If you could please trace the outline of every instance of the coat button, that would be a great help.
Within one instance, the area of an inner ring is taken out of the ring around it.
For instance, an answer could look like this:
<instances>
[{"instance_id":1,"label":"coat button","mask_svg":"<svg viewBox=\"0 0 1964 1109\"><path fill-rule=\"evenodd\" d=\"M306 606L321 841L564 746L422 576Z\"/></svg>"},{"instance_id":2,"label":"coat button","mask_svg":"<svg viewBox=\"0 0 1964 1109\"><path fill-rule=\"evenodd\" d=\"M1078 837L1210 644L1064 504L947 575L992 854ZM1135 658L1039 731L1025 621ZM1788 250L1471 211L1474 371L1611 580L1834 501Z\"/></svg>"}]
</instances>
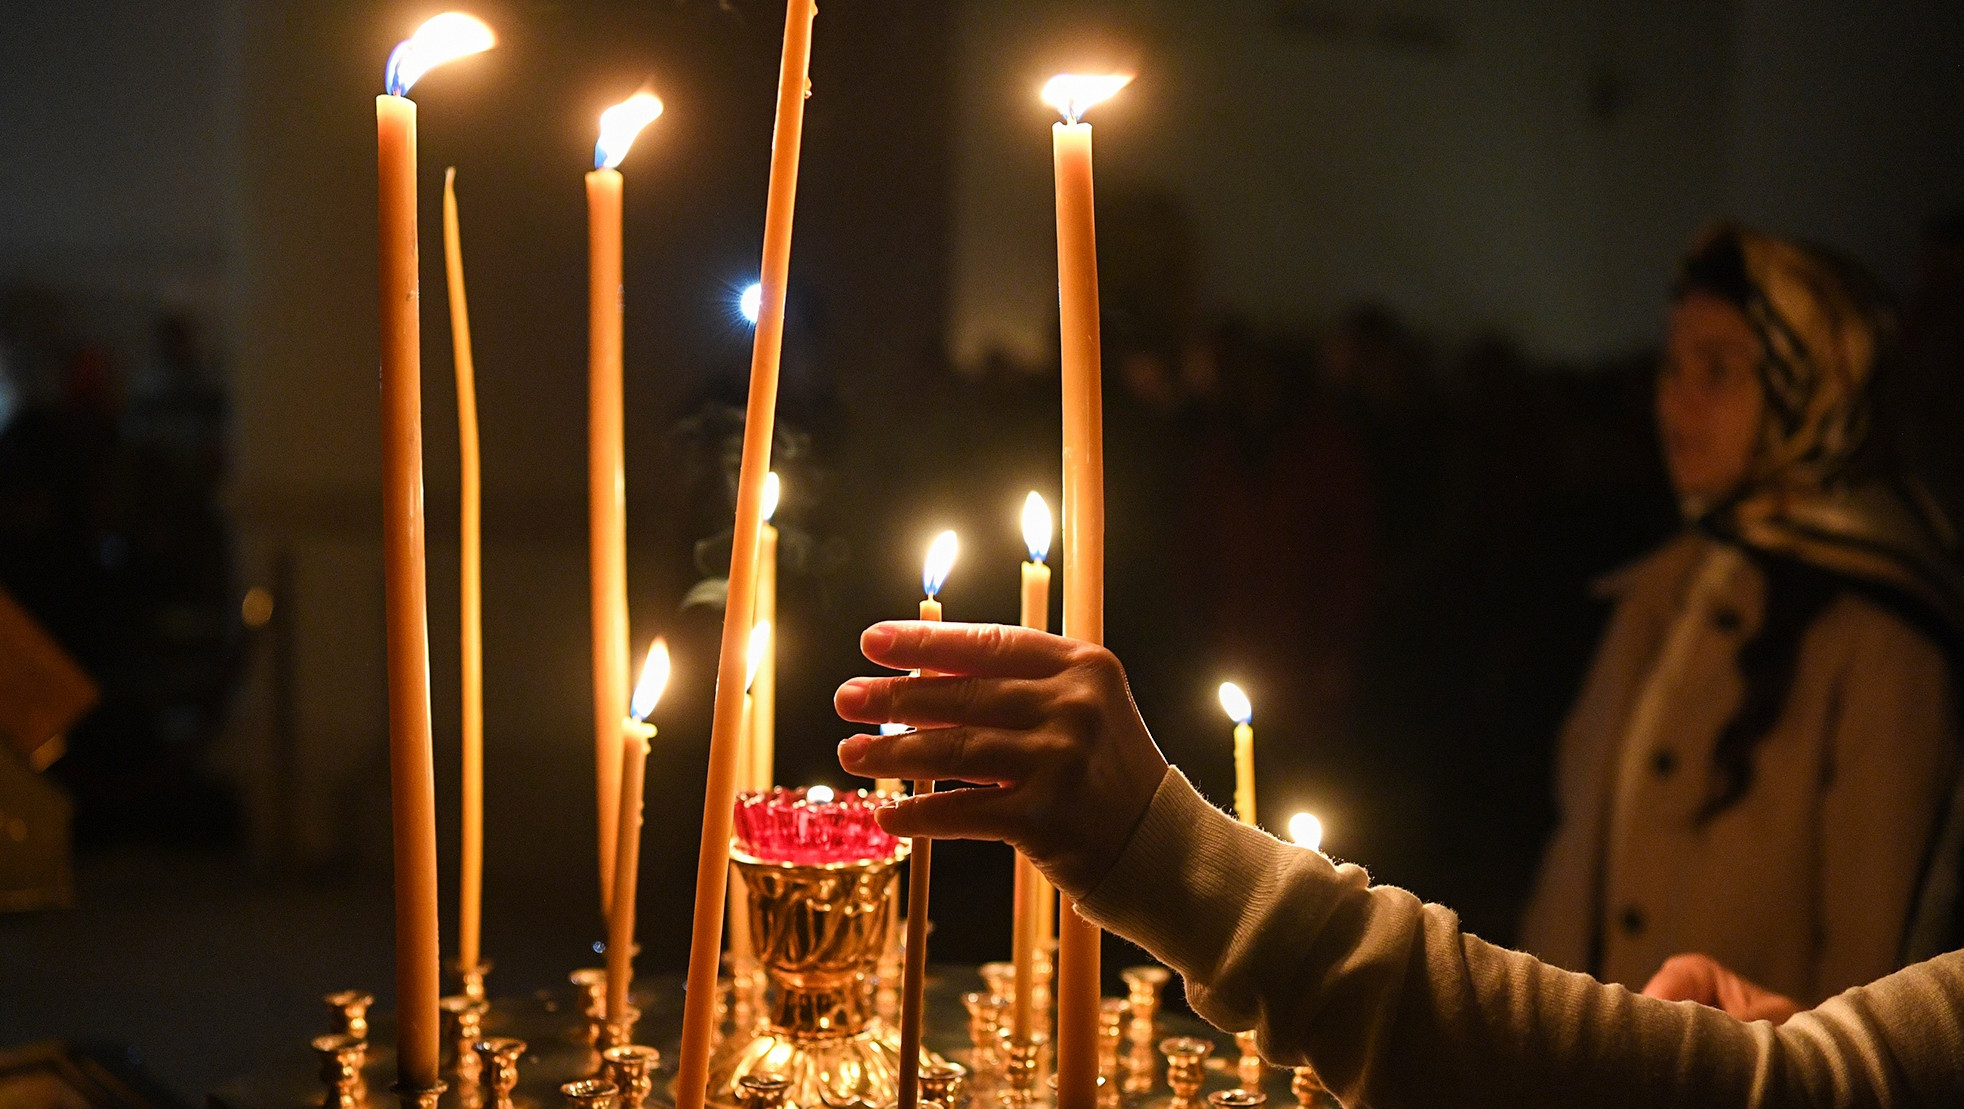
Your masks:
<instances>
[{"instance_id":1,"label":"coat button","mask_svg":"<svg viewBox=\"0 0 1964 1109\"><path fill-rule=\"evenodd\" d=\"M1645 915L1640 907L1633 905L1625 907L1621 912L1618 921L1622 929L1625 933L1633 936L1642 934L1646 924Z\"/></svg>"},{"instance_id":2,"label":"coat button","mask_svg":"<svg viewBox=\"0 0 1964 1109\"><path fill-rule=\"evenodd\" d=\"M1674 773L1678 764L1677 754L1669 748L1659 748L1653 753L1651 763L1654 773L1661 778L1668 777Z\"/></svg>"}]
</instances>

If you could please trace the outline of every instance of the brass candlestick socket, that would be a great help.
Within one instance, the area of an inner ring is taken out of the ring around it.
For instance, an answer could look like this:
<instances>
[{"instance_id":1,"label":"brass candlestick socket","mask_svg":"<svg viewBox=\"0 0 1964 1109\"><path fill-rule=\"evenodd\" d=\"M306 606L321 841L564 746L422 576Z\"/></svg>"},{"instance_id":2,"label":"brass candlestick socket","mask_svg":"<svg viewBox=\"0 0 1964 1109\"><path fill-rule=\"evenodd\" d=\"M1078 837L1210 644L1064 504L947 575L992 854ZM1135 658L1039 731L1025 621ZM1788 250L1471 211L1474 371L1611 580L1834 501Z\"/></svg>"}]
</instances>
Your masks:
<instances>
[{"instance_id":1,"label":"brass candlestick socket","mask_svg":"<svg viewBox=\"0 0 1964 1109\"><path fill-rule=\"evenodd\" d=\"M399 1083L391 1087L391 1091L396 1095L400 1109L437 1109L440 1097L448 1087L445 1083L439 1081L432 1086L420 1088L407 1087Z\"/></svg>"},{"instance_id":2,"label":"brass candlestick socket","mask_svg":"<svg viewBox=\"0 0 1964 1109\"><path fill-rule=\"evenodd\" d=\"M311 1043L320 1060L320 1077L327 1089L323 1109L358 1109L363 1100L361 1088L361 1070L366 1058L366 1041L344 1034L330 1034L317 1037Z\"/></svg>"},{"instance_id":3,"label":"brass candlestick socket","mask_svg":"<svg viewBox=\"0 0 1964 1109\"><path fill-rule=\"evenodd\" d=\"M1003 1050L1003 1072L1007 1086L1006 1103L1012 1105L1028 1105L1031 1101L1036 1083L1041 1044L1033 1042L1017 1042L1012 1040L1005 1043Z\"/></svg>"},{"instance_id":4,"label":"brass candlestick socket","mask_svg":"<svg viewBox=\"0 0 1964 1109\"><path fill-rule=\"evenodd\" d=\"M346 1035L358 1040L365 1040L368 1032L367 1011L374 1001L373 994L358 990L344 990L325 995L323 999L330 1012L329 1029L330 1034Z\"/></svg>"},{"instance_id":5,"label":"brass candlestick socket","mask_svg":"<svg viewBox=\"0 0 1964 1109\"><path fill-rule=\"evenodd\" d=\"M982 964L979 968L979 973L991 997L1006 1005L1013 1003L1015 987L1015 968L1013 963L997 961Z\"/></svg>"},{"instance_id":6,"label":"brass candlestick socket","mask_svg":"<svg viewBox=\"0 0 1964 1109\"><path fill-rule=\"evenodd\" d=\"M1101 1000L1098 1027L1099 1033L1097 1053L1100 1074L1116 1079L1123 1031L1129 1011L1128 999L1107 998Z\"/></svg>"},{"instance_id":7,"label":"brass candlestick socket","mask_svg":"<svg viewBox=\"0 0 1964 1109\"><path fill-rule=\"evenodd\" d=\"M448 1028L450 1040L455 1046L455 1068L461 1084L470 1085L477 1081L479 1069L477 1057L471 1046L482 1038L482 1024L489 1007L485 1002L472 1000L466 995L459 994L441 997L439 1005Z\"/></svg>"},{"instance_id":8,"label":"brass candlestick socket","mask_svg":"<svg viewBox=\"0 0 1964 1109\"><path fill-rule=\"evenodd\" d=\"M1128 967L1120 974L1128 989L1128 998L1132 1019L1149 1023L1155 1020L1160 1009L1162 992L1170 977L1170 973L1166 968L1155 965Z\"/></svg>"},{"instance_id":9,"label":"brass candlestick socket","mask_svg":"<svg viewBox=\"0 0 1964 1109\"><path fill-rule=\"evenodd\" d=\"M1258 1088L1262 1078L1264 1063L1259 1053L1256 1034L1252 1030L1235 1033L1235 1041L1240 1052L1237 1069L1237 1077L1243 1088Z\"/></svg>"},{"instance_id":10,"label":"brass candlestick socket","mask_svg":"<svg viewBox=\"0 0 1964 1109\"><path fill-rule=\"evenodd\" d=\"M1126 1058L1126 1073L1122 1084L1123 1092L1129 1096L1150 1092L1154 1085L1157 1057L1148 1038L1143 1036L1133 1036ZM1132 1022L1135 1028L1139 1027L1139 1022Z\"/></svg>"},{"instance_id":11,"label":"brass candlestick socket","mask_svg":"<svg viewBox=\"0 0 1964 1109\"><path fill-rule=\"evenodd\" d=\"M632 1041L634 1027L640 1016L639 1008L628 1004L621 1020L608 1020L604 1011L590 1012L587 1017L589 1039L597 1051L603 1054L609 1049L629 1045Z\"/></svg>"},{"instance_id":12,"label":"brass candlestick socket","mask_svg":"<svg viewBox=\"0 0 1964 1109\"><path fill-rule=\"evenodd\" d=\"M1211 1109L1259 1109L1266 1103L1266 1094L1258 1089L1246 1088L1236 1088L1216 1091L1207 1097Z\"/></svg>"},{"instance_id":13,"label":"brass candlestick socket","mask_svg":"<svg viewBox=\"0 0 1964 1109\"><path fill-rule=\"evenodd\" d=\"M963 1002L969 1014L969 1031L971 1039L971 1068L978 1074L996 1070L1002 1064L998 1046L1001 1039L1002 1000L988 993L970 992L963 995Z\"/></svg>"},{"instance_id":14,"label":"brass candlestick socket","mask_svg":"<svg viewBox=\"0 0 1964 1109\"><path fill-rule=\"evenodd\" d=\"M510 1109L512 1094L518 1082L518 1060L528 1048L525 1041L512 1038L491 1038L477 1041L473 1046L480 1065L481 1086L489 1095L493 1109Z\"/></svg>"},{"instance_id":15,"label":"brass candlestick socket","mask_svg":"<svg viewBox=\"0 0 1964 1109\"><path fill-rule=\"evenodd\" d=\"M789 1079L781 1074L764 1072L744 1074L739 1081L739 1098L743 1109L783 1109L791 1084Z\"/></svg>"},{"instance_id":16,"label":"brass candlestick socket","mask_svg":"<svg viewBox=\"0 0 1964 1109\"><path fill-rule=\"evenodd\" d=\"M1312 1066L1304 1065L1293 1068L1291 1091L1299 1106L1309 1109L1320 1104L1328 1090Z\"/></svg>"},{"instance_id":17,"label":"brass candlestick socket","mask_svg":"<svg viewBox=\"0 0 1964 1109\"><path fill-rule=\"evenodd\" d=\"M486 990L486 978L493 965L488 959L470 967L458 962L453 967L459 978L462 994L474 1001L483 1002L489 1001Z\"/></svg>"},{"instance_id":18,"label":"brass candlestick socket","mask_svg":"<svg viewBox=\"0 0 1964 1109\"><path fill-rule=\"evenodd\" d=\"M1163 1040L1159 1047L1167 1062L1167 1084L1180 1104L1190 1104L1204 1082L1205 1062L1215 1049L1211 1041L1193 1037L1174 1037Z\"/></svg>"},{"instance_id":19,"label":"brass candlestick socket","mask_svg":"<svg viewBox=\"0 0 1964 1109\"><path fill-rule=\"evenodd\" d=\"M583 993L583 1012L589 1014L604 1008L607 988L607 973L605 967L590 967L575 970L569 974L569 981Z\"/></svg>"},{"instance_id":20,"label":"brass candlestick socket","mask_svg":"<svg viewBox=\"0 0 1964 1109\"><path fill-rule=\"evenodd\" d=\"M618 1109L619 1091L612 1083L601 1079L589 1078L566 1082L559 1088L571 1109Z\"/></svg>"},{"instance_id":21,"label":"brass candlestick socket","mask_svg":"<svg viewBox=\"0 0 1964 1109\"><path fill-rule=\"evenodd\" d=\"M951 1109L959 1096L968 1073L967 1068L956 1062L946 1060L921 1067L918 1075L921 1096L924 1101L933 1101Z\"/></svg>"},{"instance_id":22,"label":"brass candlestick socket","mask_svg":"<svg viewBox=\"0 0 1964 1109\"><path fill-rule=\"evenodd\" d=\"M620 1092L620 1109L640 1109L653 1085L655 1071L660 1063L660 1054L655 1048L642 1045L626 1044L606 1049L602 1054L603 1061L601 1077L613 1083Z\"/></svg>"}]
</instances>

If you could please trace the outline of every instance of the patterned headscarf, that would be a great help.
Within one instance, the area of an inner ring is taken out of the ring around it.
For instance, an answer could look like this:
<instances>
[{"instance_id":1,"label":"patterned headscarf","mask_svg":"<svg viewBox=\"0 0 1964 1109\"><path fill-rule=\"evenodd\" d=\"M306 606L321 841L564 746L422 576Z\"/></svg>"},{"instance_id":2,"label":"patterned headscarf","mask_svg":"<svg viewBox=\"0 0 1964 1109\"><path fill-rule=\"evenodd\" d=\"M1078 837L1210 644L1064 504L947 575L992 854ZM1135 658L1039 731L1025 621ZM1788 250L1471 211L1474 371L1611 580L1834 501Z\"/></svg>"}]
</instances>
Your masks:
<instances>
[{"instance_id":1,"label":"patterned headscarf","mask_svg":"<svg viewBox=\"0 0 1964 1109\"><path fill-rule=\"evenodd\" d=\"M1720 296L1742 311L1762 342L1759 377L1766 397L1766 413L1748 477L1736 494L1702 512L1697 525L1744 545L1790 557L1903 595L1929 610L1955 636L1964 637L1964 580L1952 555L1956 538L1921 486L1889 464L1873 430L1878 373L1895 343L1895 319L1877 283L1857 266L1828 252L1721 223L1699 234L1679 271L1678 296L1699 292Z\"/></svg>"}]
</instances>

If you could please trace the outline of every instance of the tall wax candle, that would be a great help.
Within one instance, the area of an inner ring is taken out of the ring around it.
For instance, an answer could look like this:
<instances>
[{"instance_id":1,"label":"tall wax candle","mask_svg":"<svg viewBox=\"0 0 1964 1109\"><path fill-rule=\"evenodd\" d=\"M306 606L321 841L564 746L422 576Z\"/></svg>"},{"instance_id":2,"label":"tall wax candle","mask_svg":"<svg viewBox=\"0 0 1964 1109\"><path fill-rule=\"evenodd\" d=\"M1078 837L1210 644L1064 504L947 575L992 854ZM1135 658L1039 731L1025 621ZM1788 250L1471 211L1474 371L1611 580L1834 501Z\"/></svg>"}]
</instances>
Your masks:
<instances>
[{"instance_id":1,"label":"tall wax candle","mask_svg":"<svg viewBox=\"0 0 1964 1109\"><path fill-rule=\"evenodd\" d=\"M767 790L774 785L775 691L778 561L778 531L771 522L781 498L781 484L775 472L767 474L759 545L755 623L772 629L761 646L750 687L752 698L749 716L750 789Z\"/></svg>"},{"instance_id":2,"label":"tall wax candle","mask_svg":"<svg viewBox=\"0 0 1964 1109\"><path fill-rule=\"evenodd\" d=\"M755 720L755 695L752 688L758 680L762 663L773 637L771 624L760 622L753 625L748 645L744 706L744 719L739 768L740 787L747 789L769 789L754 784L759 777L756 761L758 753L752 728ZM727 944L738 970L747 974L755 962L754 939L750 924L747 887L735 876L733 863L727 904Z\"/></svg>"},{"instance_id":3,"label":"tall wax candle","mask_svg":"<svg viewBox=\"0 0 1964 1109\"><path fill-rule=\"evenodd\" d=\"M421 443L418 236L416 205L416 107L405 95L421 75L440 63L491 47L491 30L473 17L447 12L428 21L391 53L386 70L387 93L377 98L378 153L379 289L385 595L395 911L398 1081L405 1090L427 1090L438 1085L440 964L433 759L428 676L427 609Z\"/></svg>"},{"instance_id":4,"label":"tall wax candle","mask_svg":"<svg viewBox=\"0 0 1964 1109\"><path fill-rule=\"evenodd\" d=\"M677 1071L675 1109L704 1109L714 1028L716 980L721 950L720 934L728 879L729 847L737 785L737 742L743 711L742 690L733 679L743 672L745 643L756 598L755 566L761 530L763 489L773 435L804 103L807 93L814 0L787 0L764 236L758 318L755 331L734 525L730 583L720 650L703 815Z\"/></svg>"},{"instance_id":5,"label":"tall wax candle","mask_svg":"<svg viewBox=\"0 0 1964 1109\"><path fill-rule=\"evenodd\" d=\"M901 1001L900 1069L898 1079L898 1109L917 1109L919 1098L919 1070L924 1008L924 985L929 916L932 839L927 837L910 837L909 881ZM943 608L937 598L958 553L958 539L954 531L944 531L932 543L923 569L924 600L920 603L919 618L923 621L940 622ZM913 782L915 796L934 792L935 784L931 779Z\"/></svg>"},{"instance_id":6,"label":"tall wax candle","mask_svg":"<svg viewBox=\"0 0 1964 1109\"><path fill-rule=\"evenodd\" d=\"M1083 110L1122 88L1130 77L1064 75L1051 79L1043 98L1066 117L1052 128L1059 270L1063 427L1064 509L1064 635L1089 643L1103 643L1104 518L1099 300L1095 241L1091 128L1080 120ZM1096 1109L1100 988L1100 931L1076 912L1061 913L1057 998L1057 1109Z\"/></svg>"},{"instance_id":7,"label":"tall wax candle","mask_svg":"<svg viewBox=\"0 0 1964 1109\"><path fill-rule=\"evenodd\" d=\"M1050 912L1051 896L1044 878L1020 850L1015 855L1012 950L1015 979L1011 1031L1017 1042L1028 1044L1033 1036L1036 954L1043 941L1042 918ZM1052 539L1053 523L1048 507L1039 493L1031 492L1026 500L1022 517L1022 529L1030 559L1021 565L1021 627L1047 632L1051 572L1045 562Z\"/></svg>"},{"instance_id":8,"label":"tall wax candle","mask_svg":"<svg viewBox=\"0 0 1964 1109\"><path fill-rule=\"evenodd\" d=\"M460 223L455 192L455 167L446 170L443 200L443 226L447 283L458 406L460 461L460 584L461 754L458 967L466 972L481 965L481 914L483 858L483 743L480 453L473 364L461 251Z\"/></svg>"},{"instance_id":9,"label":"tall wax candle","mask_svg":"<svg viewBox=\"0 0 1964 1109\"><path fill-rule=\"evenodd\" d=\"M615 855L616 865L612 894L613 910L608 919L606 1019L611 1023L625 1020L628 1013L635 944L639 849L643 819L643 804L646 760L657 729L646 723L665 689L670 671L670 657L664 640L657 638L651 647L633 695L628 716L621 722L623 736L621 787Z\"/></svg>"},{"instance_id":10,"label":"tall wax candle","mask_svg":"<svg viewBox=\"0 0 1964 1109\"><path fill-rule=\"evenodd\" d=\"M1257 823L1254 763L1254 737L1251 724L1252 710L1249 698L1235 683L1225 682L1219 688L1219 698L1223 708L1235 725L1233 734L1236 783L1234 798L1237 817L1242 823L1252 826Z\"/></svg>"}]
</instances>

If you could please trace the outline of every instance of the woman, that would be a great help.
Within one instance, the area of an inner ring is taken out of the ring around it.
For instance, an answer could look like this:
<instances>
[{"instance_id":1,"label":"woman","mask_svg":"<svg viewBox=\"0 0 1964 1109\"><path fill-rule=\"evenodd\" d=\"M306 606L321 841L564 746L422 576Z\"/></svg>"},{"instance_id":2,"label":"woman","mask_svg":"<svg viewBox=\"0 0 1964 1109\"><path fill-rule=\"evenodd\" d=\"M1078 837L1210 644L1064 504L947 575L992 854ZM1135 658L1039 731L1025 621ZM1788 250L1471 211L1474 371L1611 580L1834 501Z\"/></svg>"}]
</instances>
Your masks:
<instances>
[{"instance_id":1,"label":"woman","mask_svg":"<svg viewBox=\"0 0 1964 1109\"><path fill-rule=\"evenodd\" d=\"M1160 755L1131 701L1122 668L1104 649L1025 629L980 625L907 623L876 625L861 638L866 657L884 667L931 670L937 677L856 678L838 689L835 706L848 721L909 723L919 730L896 736L856 735L840 743L840 765L858 776L964 780L983 786L910 797L882 810L879 821L891 835L1002 839L1022 849L1090 919L1140 944L1183 975L1195 1010L1224 1030L1256 1029L1263 1056L1280 1065L1311 1064L1345 1103L1384 1109L1424 1106L1753 1109L1964 1104L1964 951L1937 957L1773 1026L1698 1005L1635 995L1465 936L1451 912L1393 888L1369 886L1366 873L1241 825L1205 802ZM1695 1000L1780 1010L1730 976L1695 963L1673 963L1675 984Z\"/></svg>"},{"instance_id":2,"label":"woman","mask_svg":"<svg viewBox=\"0 0 1964 1109\"><path fill-rule=\"evenodd\" d=\"M1812 1003L1896 969L1935 829L1950 795L1958 748L1957 653L1964 601L1940 519L1891 467L1871 426L1877 374L1892 348L1892 322L1865 277L1830 255L1735 227L1721 225L1701 235L1682 267L1655 399L1665 459L1688 526L1678 537L1608 581L1616 609L1562 739L1556 780L1561 815L1525 919L1524 946L1550 962L1613 982L1642 984L1676 951L1702 951L1778 992Z\"/></svg>"}]
</instances>

